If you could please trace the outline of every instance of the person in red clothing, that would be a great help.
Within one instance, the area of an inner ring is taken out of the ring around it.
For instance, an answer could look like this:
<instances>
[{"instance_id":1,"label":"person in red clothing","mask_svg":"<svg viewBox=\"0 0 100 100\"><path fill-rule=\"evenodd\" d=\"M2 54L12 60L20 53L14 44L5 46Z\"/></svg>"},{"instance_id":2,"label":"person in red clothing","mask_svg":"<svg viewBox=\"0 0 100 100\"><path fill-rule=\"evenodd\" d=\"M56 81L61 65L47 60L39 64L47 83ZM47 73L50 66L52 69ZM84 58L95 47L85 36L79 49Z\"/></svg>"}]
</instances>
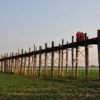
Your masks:
<instances>
[{"instance_id":1,"label":"person in red clothing","mask_svg":"<svg viewBox=\"0 0 100 100\"><path fill-rule=\"evenodd\" d=\"M76 41L78 42L86 40L85 39L85 34L82 32L77 32L76 35ZM88 37L87 38L88 40Z\"/></svg>"}]
</instances>

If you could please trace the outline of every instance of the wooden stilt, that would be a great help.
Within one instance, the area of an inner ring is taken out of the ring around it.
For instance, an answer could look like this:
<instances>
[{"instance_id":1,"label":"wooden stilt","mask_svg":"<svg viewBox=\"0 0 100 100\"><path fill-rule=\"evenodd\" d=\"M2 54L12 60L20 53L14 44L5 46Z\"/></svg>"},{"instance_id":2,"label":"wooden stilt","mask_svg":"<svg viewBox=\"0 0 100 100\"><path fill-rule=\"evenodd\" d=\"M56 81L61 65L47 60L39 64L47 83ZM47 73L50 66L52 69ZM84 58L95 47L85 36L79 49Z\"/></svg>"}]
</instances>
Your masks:
<instances>
[{"instance_id":1,"label":"wooden stilt","mask_svg":"<svg viewBox=\"0 0 100 100\"><path fill-rule=\"evenodd\" d=\"M97 33L98 41L98 59L99 71L99 81L100 79L100 31L99 29Z\"/></svg>"},{"instance_id":2,"label":"wooden stilt","mask_svg":"<svg viewBox=\"0 0 100 100\"><path fill-rule=\"evenodd\" d=\"M89 71L88 73L89 67L89 52L87 42L85 45L85 68L86 66L85 74L85 78L88 79L89 77ZM85 32L85 40L87 40L87 34Z\"/></svg>"},{"instance_id":3,"label":"wooden stilt","mask_svg":"<svg viewBox=\"0 0 100 100\"><path fill-rule=\"evenodd\" d=\"M26 77L27 73L26 66L27 68L26 63L26 56L24 58L24 74ZM26 50L25 53L26 54Z\"/></svg>"},{"instance_id":4,"label":"wooden stilt","mask_svg":"<svg viewBox=\"0 0 100 100\"><path fill-rule=\"evenodd\" d=\"M62 52L61 63L61 76L63 76L63 60L64 56L63 49L60 51ZM62 47L64 44L64 40L62 38Z\"/></svg>"},{"instance_id":5,"label":"wooden stilt","mask_svg":"<svg viewBox=\"0 0 100 100\"><path fill-rule=\"evenodd\" d=\"M47 52L45 52L45 64L44 73L44 77L48 77L48 67L47 56ZM45 43L45 49L47 49L47 43Z\"/></svg>"},{"instance_id":6,"label":"wooden stilt","mask_svg":"<svg viewBox=\"0 0 100 100\"><path fill-rule=\"evenodd\" d=\"M0 70L1 73L2 71L2 61L0 61L1 65ZM0 58L2 59L2 54Z\"/></svg>"},{"instance_id":7,"label":"wooden stilt","mask_svg":"<svg viewBox=\"0 0 100 100\"><path fill-rule=\"evenodd\" d=\"M21 63L20 70L20 74L22 74L23 70L22 72L23 68L23 57L21 57ZM23 54L23 48L21 51L21 54Z\"/></svg>"},{"instance_id":8,"label":"wooden stilt","mask_svg":"<svg viewBox=\"0 0 100 100\"><path fill-rule=\"evenodd\" d=\"M17 69L17 74L21 74L19 73L20 71L20 58L18 57L17 63L18 67L17 66L18 71ZM19 48L18 50L18 56L19 54Z\"/></svg>"},{"instance_id":9,"label":"wooden stilt","mask_svg":"<svg viewBox=\"0 0 100 100\"><path fill-rule=\"evenodd\" d=\"M76 65L75 74L75 78L79 77L78 76L78 47L76 47Z\"/></svg>"},{"instance_id":10,"label":"wooden stilt","mask_svg":"<svg viewBox=\"0 0 100 100\"><path fill-rule=\"evenodd\" d=\"M68 47L66 50L66 78L68 75ZM68 42L67 43L68 45Z\"/></svg>"},{"instance_id":11,"label":"wooden stilt","mask_svg":"<svg viewBox=\"0 0 100 100\"><path fill-rule=\"evenodd\" d=\"M11 72L10 65L10 58L9 61L9 74Z\"/></svg>"},{"instance_id":12,"label":"wooden stilt","mask_svg":"<svg viewBox=\"0 0 100 100\"><path fill-rule=\"evenodd\" d=\"M30 69L31 71L30 66L31 68L30 63L30 55L28 58L28 75L30 75ZM29 54L31 52L31 48L29 48Z\"/></svg>"},{"instance_id":13,"label":"wooden stilt","mask_svg":"<svg viewBox=\"0 0 100 100\"><path fill-rule=\"evenodd\" d=\"M4 72L6 72L6 60L4 60ZM5 53L4 58L6 58L6 54Z\"/></svg>"},{"instance_id":14,"label":"wooden stilt","mask_svg":"<svg viewBox=\"0 0 100 100\"><path fill-rule=\"evenodd\" d=\"M9 67L8 63L8 59L7 59L6 58L6 70L8 74L8 67ZM7 57L8 58L8 53L7 52Z\"/></svg>"},{"instance_id":15,"label":"wooden stilt","mask_svg":"<svg viewBox=\"0 0 100 100\"><path fill-rule=\"evenodd\" d=\"M39 50L40 50L39 59L39 78L43 77L42 76L42 65L41 61L42 57L41 53L42 47L40 45Z\"/></svg>"},{"instance_id":16,"label":"wooden stilt","mask_svg":"<svg viewBox=\"0 0 100 100\"><path fill-rule=\"evenodd\" d=\"M74 48L72 46L72 77L74 77ZM72 44L74 41L74 36L72 36Z\"/></svg>"},{"instance_id":17,"label":"wooden stilt","mask_svg":"<svg viewBox=\"0 0 100 100\"><path fill-rule=\"evenodd\" d=\"M52 50L51 59L51 76L53 79L54 75L54 50ZM52 48L54 48L54 41L52 41Z\"/></svg>"},{"instance_id":18,"label":"wooden stilt","mask_svg":"<svg viewBox=\"0 0 100 100\"><path fill-rule=\"evenodd\" d=\"M15 74L17 74L17 58L15 58ZM16 55L17 57L17 52Z\"/></svg>"},{"instance_id":19,"label":"wooden stilt","mask_svg":"<svg viewBox=\"0 0 100 100\"><path fill-rule=\"evenodd\" d=\"M34 67L33 69L34 65L34 56L32 54L32 75L33 77Z\"/></svg>"},{"instance_id":20,"label":"wooden stilt","mask_svg":"<svg viewBox=\"0 0 100 100\"><path fill-rule=\"evenodd\" d=\"M34 69L33 67L34 73L33 71L34 75L34 78L36 78L37 74L37 56L38 55L34 54ZM36 51L36 48L34 44L34 51Z\"/></svg>"},{"instance_id":21,"label":"wooden stilt","mask_svg":"<svg viewBox=\"0 0 100 100\"><path fill-rule=\"evenodd\" d=\"M58 53L58 58L59 56L58 63L58 77L60 77L61 73L60 75L61 71L61 50L59 50ZM59 48L61 46L59 43Z\"/></svg>"},{"instance_id":22,"label":"wooden stilt","mask_svg":"<svg viewBox=\"0 0 100 100\"><path fill-rule=\"evenodd\" d=\"M13 73L13 58L11 60L11 73ZM12 58L14 55L14 53L12 51Z\"/></svg>"}]
</instances>

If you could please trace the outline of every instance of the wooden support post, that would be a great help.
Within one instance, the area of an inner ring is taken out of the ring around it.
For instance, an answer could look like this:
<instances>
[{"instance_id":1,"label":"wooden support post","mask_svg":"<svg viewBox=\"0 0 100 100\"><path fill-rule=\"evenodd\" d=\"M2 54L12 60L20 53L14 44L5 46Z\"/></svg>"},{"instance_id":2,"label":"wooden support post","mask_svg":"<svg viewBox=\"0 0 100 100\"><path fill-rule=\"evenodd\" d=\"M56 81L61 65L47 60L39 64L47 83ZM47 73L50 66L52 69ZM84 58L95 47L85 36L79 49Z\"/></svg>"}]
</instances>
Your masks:
<instances>
[{"instance_id":1,"label":"wooden support post","mask_svg":"<svg viewBox=\"0 0 100 100\"><path fill-rule=\"evenodd\" d=\"M30 55L28 58L28 75L30 75L30 66L31 68L30 63ZM29 54L31 52L31 48L29 48Z\"/></svg>"},{"instance_id":2,"label":"wooden support post","mask_svg":"<svg viewBox=\"0 0 100 100\"><path fill-rule=\"evenodd\" d=\"M60 77L61 69L61 51L59 49L58 54L58 59L59 57L58 62L58 77ZM59 48L61 46L59 43Z\"/></svg>"},{"instance_id":3,"label":"wooden support post","mask_svg":"<svg viewBox=\"0 0 100 100\"><path fill-rule=\"evenodd\" d=\"M99 81L100 79L100 31L99 29L97 33L98 41L98 59L99 71Z\"/></svg>"},{"instance_id":4,"label":"wooden support post","mask_svg":"<svg viewBox=\"0 0 100 100\"><path fill-rule=\"evenodd\" d=\"M34 58L34 78L36 78L37 74L37 55L35 53Z\"/></svg>"},{"instance_id":5,"label":"wooden support post","mask_svg":"<svg viewBox=\"0 0 100 100\"><path fill-rule=\"evenodd\" d=\"M9 73L11 72L10 65L11 65L10 58L9 60Z\"/></svg>"},{"instance_id":6,"label":"wooden support post","mask_svg":"<svg viewBox=\"0 0 100 100\"><path fill-rule=\"evenodd\" d=\"M2 73L2 68L3 64L1 60L1 62L1 71ZM1 58L2 60L2 56L1 54Z\"/></svg>"},{"instance_id":7,"label":"wooden support post","mask_svg":"<svg viewBox=\"0 0 100 100\"><path fill-rule=\"evenodd\" d=\"M63 60L64 56L63 49L62 50L62 55L61 59L62 57L61 62L61 75L62 77L64 73L62 72L64 71L63 68ZM64 40L62 38L62 47L64 44Z\"/></svg>"},{"instance_id":8,"label":"wooden support post","mask_svg":"<svg viewBox=\"0 0 100 100\"><path fill-rule=\"evenodd\" d=\"M3 71L3 61L2 62L2 73ZM2 54L2 58L3 60L3 55Z\"/></svg>"},{"instance_id":9,"label":"wooden support post","mask_svg":"<svg viewBox=\"0 0 100 100\"><path fill-rule=\"evenodd\" d=\"M3 64L1 60L1 62L1 73L2 71ZM2 56L1 54L1 58L2 60Z\"/></svg>"},{"instance_id":10,"label":"wooden support post","mask_svg":"<svg viewBox=\"0 0 100 100\"><path fill-rule=\"evenodd\" d=\"M4 60L4 72L6 72L6 69L5 71L6 67L6 60ZM4 58L6 58L6 54L5 53Z\"/></svg>"},{"instance_id":11,"label":"wooden support post","mask_svg":"<svg viewBox=\"0 0 100 100\"><path fill-rule=\"evenodd\" d=\"M3 61L2 62L2 69L1 67L3 73ZM2 54L2 58L3 60L3 55Z\"/></svg>"},{"instance_id":12,"label":"wooden support post","mask_svg":"<svg viewBox=\"0 0 100 100\"><path fill-rule=\"evenodd\" d=\"M23 66L23 57L21 57L21 61L20 70L20 74L22 74ZM23 54L23 48L21 51L21 54Z\"/></svg>"},{"instance_id":13,"label":"wooden support post","mask_svg":"<svg viewBox=\"0 0 100 100\"><path fill-rule=\"evenodd\" d=\"M66 78L68 75L68 47L66 50ZM68 45L68 42L67 43Z\"/></svg>"},{"instance_id":14,"label":"wooden support post","mask_svg":"<svg viewBox=\"0 0 100 100\"><path fill-rule=\"evenodd\" d=\"M17 74L17 58L15 58L15 74ZM17 52L15 55L17 56Z\"/></svg>"},{"instance_id":15,"label":"wooden support post","mask_svg":"<svg viewBox=\"0 0 100 100\"><path fill-rule=\"evenodd\" d=\"M34 67L34 56L32 54L32 75L33 77Z\"/></svg>"},{"instance_id":16,"label":"wooden support post","mask_svg":"<svg viewBox=\"0 0 100 100\"><path fill-rule=\"evenodd\" d=\"M42 63L41 62L42 58L42 54L41 53L42 47L40 45L39 50L40 50L39 59L39 78L43 77L42 76Z\"/></svg>"},{"instance_id":17,"label":"wooden support post","mask_svg":"<svg viewBox=\"0 0 100 100\"><path fill-rule=\"evenodd\" d=\"M8 58L6 61L7 73L8 71ZM7 54L7 59L8 57L8 52Z\"/></svg>"},{"instance_id":18,"label":"wooden support post","mask_svg":"<svg viewBox=\"0 0 100 100\"><path fill-rule=\"evenodd\" d=\"M13 66L14 68L13 63L13 59L11 59L11 73L13 73ZM14 54L12 51L12 58Z\"/></svg>"},{"instance_id":19,"label":"wooden support post","mask_svg":"<svg viewBox=\"0 0 100 100\"><path fill-rule=\"evenodd\" d=\"M7 59L5 61L6 69L6 73L7 71ZM7 54L6 53L6 58L7 58Z\"/></svg>"},{"instance_id":20,"label":"wooden support post","mask_svg":"<svg viewBox=\"0 0 100 100\"><path fill-rule=\"evenodd\" d=\"M38 55L34 54L34 66L33 70L34 72L33 71L34 75L34 78L36 78L37 74L37 56ZM34 51L36 51L36 48L34 44Z\"/></svg>"},{"instance_id":21,"label":"wooden support post","mask_svg":"<svg viewBox=\"0 0 100 100\"><path fill-rule=\"evenodd\" d=\"M76 65L75 74L75 78L79 77L78 76L78 47L76 47Z\"/></svg>"},{"instance_id":22,"label":"wooden support post","mask_svg":"<svg viewBox=\"0 0 100 100\"><path fill-rule=\"evenodd\" d=\"M15 75L15 58L13 58L13 72Z\"/></svg>"},{"instance_id":23,"label":"wooden support post","mask_svg":"<svg viewBox=\"0 0 100 100\"><path fill-rule=\"evenodd\" d=\"M45 64L44 73L44 77L48 77L48 67L47 56L47 52L45 52ZM47 43L45 43L45 49L47 49Z\"/></svg>"},{"instance_id":24,"label":"wooden support post","mask_svg":"<svg viewBox=\"0 0 100 100\"><path fill-rule=\"evenodd\" d=\"M1 71L1 61L0 62L0 73ZM0 58L1 59L1 56Z\"/></svg>"},{"instance_id":25,"label":"wooden support post","mask_svg":"<svg viewBox=\"0 0 100 100\"><path fill-rule=\"evenodd\" d=\"M54 47L54 41L52 41L52 48L51 61L51 76L53 79L54 75L54 49L53 51Z\"/></svg>"},{"instance_id":26,"label":"wooden support post","mask_svg":"<svg viewBox=\"0 0 100 100\"><path fill-rule=\"evenodd\" d=\"M13 73L15 74L15 71L16 61L14 57L14 67L13 71L14 69ZM16 57L16 54L15 55Z\"/></svg>"},{"instance_id":27,"label":"wooden support post","mask_svg":"<svg viewBox=\"0 0 100 100\"><path fill-rule=\"evenodd\" d=\"M2 72L2 61L0 61L1 66L0 67L0 72ZM0 58L2 59L2 54Z\"/></svg>"},{"instance_id":28,"label":"wooden support post","mask_svg":"<svg viewBox=\"0 0 100 100\"><path fill-rule=\"evenodd\" d=\"M18 58L16 58L16 74L18 74Z\"/></svg>"},{"instance_id":29,"label":"wooden support post","mask_svg":"<svg viewBox=\"0 0 100 100\"><path fill-rule=\"evenodd\" d=\"M1 61L1 72L3 72L3 61ZM2 58L3 58L2 54L1 57Z\"/></svg>"},{"instance_id":30,"label":"wooden support post","mask_svg":"<svg viewBox=\"0 0 100 100\"><path fill-rule=\"evenodd\" d=\"M5 63L6 65L5 61L7 60L4 60L4 71L5 73L6 66ZM4 55L4 58L6 58L6 55Z\"/></svg>"},{"instance_id":31,"label":"wooden support post","mask_svg":"<svg viewBox=\"0 0 100 100\"><path fill-rule=\"evenodd\" d=\"M26 66L27 68L26 63L26 56L24 58L24 74L26 77L27 73ZM25 53L26 54L26 50Z\"/></svg>"},{"instance_id":32,"label":"wooden support post","mask_svg":"<svg viewBox=\"0 0 100 100\"><path fill-rule=\"evenodd\" d=\"M3 62L3 73L4 71L4 60Z\"/></svg>"},{"instance_id":33,"label":"wooden support post","mask_svg":"<svg viewBox=\"0 0 100 100\"><path fill-rule=\"evenodd\" d=\"M9 73L11 73L11 60L9 58ZM11 53L10 52L9 57L11 57Z\"/></svg>"},{"instance_id":34,"label":"wooden support post","mask_svg":"<svg viewBox=\"0 0 100 100\"><path fill-rule=\"evenodd\" d=\"M72 46L72 77L74 77L74 48ZM72 44L74 41L74 36L72 36Z\"/></svg>"},{"instance_id":35,"label":"wooden support post","mask_svg":"<svg viewBox=\"0 0 100 100\"><path fill-rule=\"evenodd\" d=\"M1 71L1 62L3 61L0 61L0 73ZM0 59L1 59L1 58L0 57Z\"/></svg>"},{"instance_id":36,"label":"wooden support post","mask_svg":"<svg viewBox=\"0 0 100 100\"><path fill-rule=\"evenodd\" d=\"M4 72L6 72L6 60L4 60ZM6 54L5 53L4 58L6 58Z\"/></svg>"},{"instance_id":37,"label":"wooden support post","mask_svg":"<svg viewBox=\"0 0 100 100\"><path fill-rule=\"evenodd\" d=\"M17 69L17 74L21 74L19 73L20 69L20 58L17 58L17 67L18 71ZM19 54L19 48L18 50L18 56Z\"/></svg>"},{"instance_id":38,"label":"wooden support post","mask_svg":"<svg viewBox=\"0 0 100 100\"><path fill-rule=\"evenodd\" d=\"M4 60L4 72L6 72L6 60ZM5 59L6 57L6 53L4 57Z\"/></svg>"},{"instance_id":39,"label":"wooden support post","mask_svg":"<svg viewBox=\"0 0 100 100\"><path fill-rule=\"evenodd\" d=\"M89 77L89 52L87 43L85 43L85 68L86 66L85 74L85 78L88 79ZM87 40L87 34L85 32L85 40Z\"/></svg>"}]
</instances>

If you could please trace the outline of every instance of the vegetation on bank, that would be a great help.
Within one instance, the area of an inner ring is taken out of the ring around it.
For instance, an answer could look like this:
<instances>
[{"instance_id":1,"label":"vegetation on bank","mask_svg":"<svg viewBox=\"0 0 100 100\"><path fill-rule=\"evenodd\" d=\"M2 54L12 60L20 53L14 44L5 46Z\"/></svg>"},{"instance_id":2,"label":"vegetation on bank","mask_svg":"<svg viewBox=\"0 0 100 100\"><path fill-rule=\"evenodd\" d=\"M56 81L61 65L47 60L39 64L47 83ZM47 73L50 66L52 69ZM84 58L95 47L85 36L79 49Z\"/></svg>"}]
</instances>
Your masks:
<instances>
[{"instance_id":1,"label":"vegetation on bank","mask_svg":"<svg viewBox=\"0 0 100 100\"><path fill-rule=\"evenodd\" d=\"M10 74L0 73L0 100L81 100L92 100L97 99L95 100L100 100L100 81L96 79L97 75L97 71L93 70L95 71L91 70L92 74L91 79L87 81L87 80L82 79L72 80L70 76L68 78L64 78L46 79L35 79L28 77L12 75ZM83 72L84 71L80 71L80 78Z\"/></svg>"}]
</instances>

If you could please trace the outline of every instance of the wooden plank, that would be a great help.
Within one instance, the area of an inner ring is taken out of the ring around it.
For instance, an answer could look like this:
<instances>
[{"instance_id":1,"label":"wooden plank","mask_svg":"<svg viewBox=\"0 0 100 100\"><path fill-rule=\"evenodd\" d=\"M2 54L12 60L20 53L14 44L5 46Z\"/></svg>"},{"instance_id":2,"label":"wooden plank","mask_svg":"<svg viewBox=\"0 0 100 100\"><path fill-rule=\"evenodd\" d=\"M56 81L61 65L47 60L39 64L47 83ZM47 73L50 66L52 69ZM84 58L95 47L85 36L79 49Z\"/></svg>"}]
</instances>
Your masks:
<instances>
[{"instance_id":1,"label":"wooden plank","mask_svg":"<svg viewBox=\"0 0 100 100\"><path fill-rule=\"evenodd\" d=\"M97 33L98 41L98 59L99 71L99 81L100 79L100 31L99 29Z\"/></svg>"},{"instance_id":2,"label":"wooden plank","mask_svg":"<svg viewBox=\"0 0 100 100\"><path fill-rule=\"evenodd\" d=\"M53 79L54 75L54 50L52 50L51 55L51 76ZM52 41L52 49L54 46L54 41Z\"/></svg>"},{"instance_id":3,"label":"wooden plank","mask_svg":"<svg viewBox=\"0 0 100 100\"><path fill-rule=\"evenodd\" d=\"M85 48L85 68L86 66L85 73L85 78L88 79L89 77L89 52L87 43L86 41ZM85 39L87 39L87 34L85 32Z\"/></svg>"}]
</instances>

